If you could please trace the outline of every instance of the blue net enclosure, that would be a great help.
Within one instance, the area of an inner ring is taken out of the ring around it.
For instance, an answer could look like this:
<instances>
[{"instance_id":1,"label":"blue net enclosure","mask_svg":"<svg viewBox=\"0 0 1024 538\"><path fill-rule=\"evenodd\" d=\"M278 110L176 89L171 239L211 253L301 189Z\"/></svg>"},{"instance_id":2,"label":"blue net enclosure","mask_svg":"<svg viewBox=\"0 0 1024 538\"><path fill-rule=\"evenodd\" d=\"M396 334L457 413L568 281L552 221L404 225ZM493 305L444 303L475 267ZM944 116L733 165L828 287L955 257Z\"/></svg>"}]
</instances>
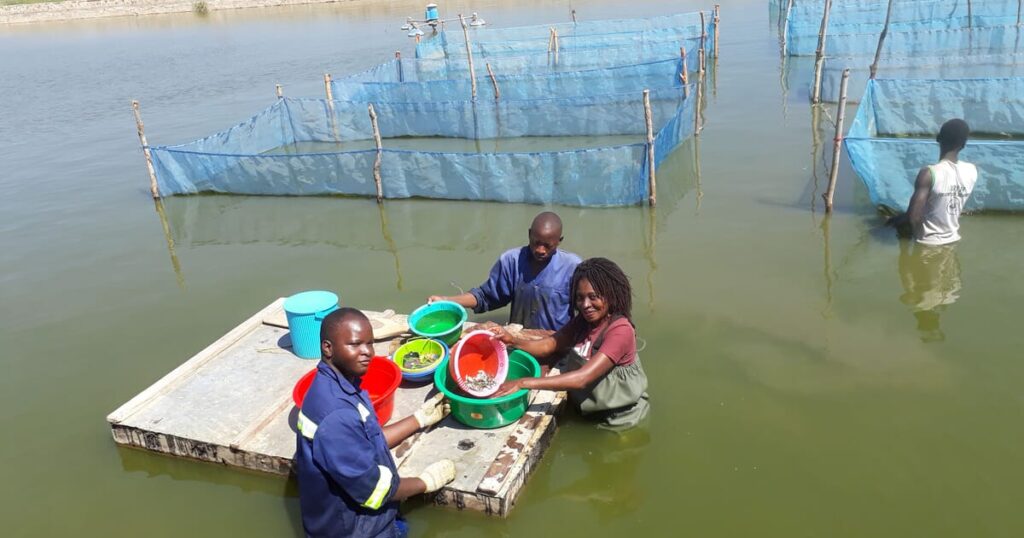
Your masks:
<instances>
[{"instance_id":1,"label":"blue net enclosure","mask_svg":"<svg viewBox=\"0 0 1024 538\"><path fill-rule=\"evenodd\" d=\"M965 210L1024 211L1024 78L984 78L951 80L874 79L870 81L844 143L854 169L865 184L873 204L902 211L907 208L917 173L922 167L937 162L939 147L934 139L941 124L950 119L962 118L970 125L972 134L967 146L961 153L961 158L976 165L979 172L978 182Z\"/></svg>"},{"instance_id":2,"label":"blue net enclosure","mask_svg":"<svg viewBox=\"0 0 1024 538\"><path fill-rule=\"evenodd\" d=\"M602 48L639 46L652 42L661 42L712 34L714 30L713 12L695 12L643 19L633 19L590 21L498 29L474 28L468 31L470 47L474 55L482 57L544 52L557 48L559 51L590 50L596 53ZM416 58L459 58L467 55L466 42L462 28L451 28L417 44ZM552 37L557 33L557 44Z\"/></svg>"},{"instance_id":3,"label":"blue net enclosure","mask_svg":"<svg viewBox=\"0 0 1024 538\"><path fill-rule=\"evenodd\" d=\"M940 32L931 37L921 37L924 48L905 51L918 53L939 52L935 49L927 48L927 43L942 43L950 36L940 33L944 30L993 27L1015 27L1018 22L1018 2L1005 0L893 0L889 32L910 34ZM833 0L829 15L825 48L829 55L873 54L885 22L889 5L888 0ZM786 17L786 53L790 55L815 55L825 4L824 0L795 0Z\"/></svg>"},{"instance_id":4,"label":"blue net enclosure","mask_svg":"<svg viewBox=\"0 0 1024 538\"><path fill-rule=\"evenodd\" d=\"M379 168L384 198L419 197L596 206L636 205L648 197L645 116L641 91L625 94L522 101L423 103L381 103L374 106L383 143ZM373 131L366 103L284 98L250 119L227 130L187 144L151 147L160 195L208 192L272 195L340 194L370 196L375 194L374 166L378 153L373 144ZM650 100L655 137L655 167L677 146L694 132L696 89L672 88L650 90ZM598 137L587 145L579 137Z\"/></svg>"},{"instance_id":5,"label":"blue net enclosure","mask_svg":"<svg viewBox=\"0 0 1024 538\"><path fill-rule=\"evenodd\" d=\"M330 99L283 98L250 119L224 131L183 145L150 147L160 195L212 192L269 195L337 194L391 198L418 197L595 206L635 205L650 197L649 172L696 130L701 87L688 73L698 68L699 50L708 50L712 41L697 26L698 37L679 37L692 30L678 31L657 46L661 59L626 63L630 56L603 52L623 50L618 45L589 49L585 55L564 51L548 61L558 64L569 58L602 58L605 63L588 69L529 69L534 55L492 57L502 71L489 73L476 66L475 89L466 58L396 60L350 77L330 81ZM632 48L632 55L652 52L650 41ZM647 144L649 117L653 144ZM649 90L649 103L644 104L644 92ZM499 31L514 35L517 28Z\"/></svg>"},{"instance_id":6,"label":"blue net enclosure","mask_svg":"<svg viewBox=\"0 0 1024 538\"><path fill-rule=\"evenodd\" d=\"M676 42L674 58L620 66L536 74L499 74L491 67L494 78L489 77L485 66L483 76L476 76L476 96L481 99L501 98L519 100L540 99L552 96L579 96L613 94L641 91L646 88L679 86L682 72L680 45L687 48L685 69L689 72L697 70L699 40ZM360 82L349 79L332 80L332 96L338 100L381 103L386 102L428 102L473 99L473 83L467 73L466 78L404 82Z\"/></svg>"},{"instance_id":7,"label":"blue net enclosure","mask_svg":"<svg viewBox=\"0 0 1024 538\"><path fill-rule=\"evenodd\" d=\"M1004 77L1015 77L1024 76L1024 52L1011 52L997 54L985 53L978 54L965 52L933 56L919 55L899 57L880 57L877 70L877 78L946 79ZM870 76L871 57L858 57L856 58L829 58L825 60L823 69L821 95L823 102L838 102L842 71L846 68L851 69L848 87L848 101L857 103L861 98Z\"/></svg>"},{"instance_id":8,"label":"blue net enclosure","mask_svg":"<svg viewBox=\"0 0 1024 538\"><path fill-rule=\"evenodd\" d=\"M481 60L475 67L478 79L486 78L486 65L490 65L497 77L513 74L542 74L625 66L678 58L681 46L691 55L699 45L700 38L682 38L672 40L649 42L637 46L605 47L598 52L590 50L561 50L557 56L544 52L511 56L495 56ZM466 57L429 59L403 57L386 62L359 73L334 79L339 83L374 82L380 83L417 82L444 80L469 80L469 65ZM690 70L696 70L697 56L687 57L687 62ZM707 40L705 50L710 55L711 47Z\"/></svg>"}]
</instances>

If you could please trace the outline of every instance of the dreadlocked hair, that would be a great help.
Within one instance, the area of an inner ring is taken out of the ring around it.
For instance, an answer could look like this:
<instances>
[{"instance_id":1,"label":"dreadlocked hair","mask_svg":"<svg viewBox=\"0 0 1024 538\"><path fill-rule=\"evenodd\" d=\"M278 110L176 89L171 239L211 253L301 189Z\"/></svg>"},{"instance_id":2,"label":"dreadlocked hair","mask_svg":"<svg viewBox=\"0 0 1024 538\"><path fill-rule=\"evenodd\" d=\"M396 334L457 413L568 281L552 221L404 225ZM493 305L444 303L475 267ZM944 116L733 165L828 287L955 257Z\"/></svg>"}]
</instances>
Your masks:
<instances>
[{"instance_id":1,"label":"dreadlocked hair","mask_svg":"<svg viewBox=\"0 0 1024 538\"><path fill-rule=\"evenodd\" d=\"M571 296L569 317L574 317L579 314L575 299L578 283L583 279L588 280L595 292L607 302L610 316L623 316L632 324L631 312L632 302L632 292L629 279L619 266L609 259L601 257L596 257L585 260L578 265L573 274L570 287Z\"/></svg>"}]
</instances>

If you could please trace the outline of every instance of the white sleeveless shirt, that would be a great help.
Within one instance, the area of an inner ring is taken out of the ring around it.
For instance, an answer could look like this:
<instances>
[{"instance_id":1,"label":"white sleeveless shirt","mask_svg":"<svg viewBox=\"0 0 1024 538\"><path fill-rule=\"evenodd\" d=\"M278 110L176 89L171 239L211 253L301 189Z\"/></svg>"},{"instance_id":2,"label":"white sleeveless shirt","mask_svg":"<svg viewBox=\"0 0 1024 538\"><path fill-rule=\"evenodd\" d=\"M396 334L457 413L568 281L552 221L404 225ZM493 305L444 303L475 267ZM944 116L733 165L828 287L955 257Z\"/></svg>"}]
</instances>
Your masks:
<instances>
[{"instance_id":1,"label":"white sleeveless shirt","mask_svg":"<svg viewBox=\"0 0 1024 538\"><path fill-rule=\"evenodd\" d=\"M954 162L947 160L942 160L937 164L929 166L932 178L932 187L926 201L923 222L915 232L915 238L918 243L930 245L941 245L956 242L961 238L958 232L961 212L977 181L977 170L974 165L964 161Z\"/></svg>"}]
</instances>

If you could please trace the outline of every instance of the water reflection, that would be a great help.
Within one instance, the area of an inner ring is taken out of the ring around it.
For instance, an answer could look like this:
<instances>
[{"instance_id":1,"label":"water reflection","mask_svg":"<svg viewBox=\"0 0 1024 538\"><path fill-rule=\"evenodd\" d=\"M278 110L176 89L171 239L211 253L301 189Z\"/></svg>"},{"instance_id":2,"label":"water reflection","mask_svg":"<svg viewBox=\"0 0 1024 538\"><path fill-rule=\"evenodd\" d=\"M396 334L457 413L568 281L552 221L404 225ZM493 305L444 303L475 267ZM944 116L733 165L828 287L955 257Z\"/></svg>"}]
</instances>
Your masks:
<instances>
[{"instance_id":1,"label":"water reflection","mask_svg":"<svg viewBox=\"0 0 1024 538\"><path fill-rule=\"evenodd\" d=\"M176 252L174 239L171 233L163 202L159 199L155 199L154 202L155 209L161 222L163 232L168 251L173 269L175 273L177 283L180 289L184 289L184 278L180 262L177 256Z\"/></svg>"},{"instance_id":2,"label":"water reflection","mask_svg":"<svg viewBox=\"0 0 1024 538\"><path fill-rule=\"evenodd\" d=\"M949 306L957 301L962 287L960 263L956 251L956 245L930 246L921 244L908 240L901 240L898 267L902 287L904 291L899 300L911 309L917 322L917 330L923 342L945 341L945 334L940 325L940 315Z\"/></svg>"},{"instance_id":3,"label":"water reflection","mask_svg":"<svg viewBox=\"0 0 1024 538\"><path fill-rule=\"evenodd\" d=\"M643 460L651 441L648 425L617 433L594 428L592 424L569 413L565 422L580 421L579 427L569 427L575 438L573 442L557 443L555 465L563 465L563 470L570 479L553 484L538 481L535 491L530 494L542 499L559 499L564 502L581 504L589 508L595 520L602 523L618 521L624 516L635 512L650 500L646 498L653 493L638 478L638 466Z\"/></svg>"},{"instance_id":4,"label":"water reflection","mask_svg":"<svg viewBox=\"0 0 1024 538\"><path fill-rule=\"evenodd\" d=\"M437 251L441 253L470 252L493 257L500 249L524 243L527 224L541 208L533 205L441 200L388 200L381 205L370 199L338 197L279 197L198 195L166 198L155 206L163 227L173 269L182 287L184 276L178 256L179 250L202 247L253 244L288 246L322 245L345 250L388 252L394 258L395 288L402 292L404 285L402 254L412 249ZM649 267L646 275L650 308L654 309L657 233L691 190L696 186L696 208L699 213L702 199L699 137L691 137L659 166L658 209L637 207L605 208L554 207L566 224L566 248L586 257L605 256L614 259L644 259ZM583 250L582 245L600 245L597 249Z\"/></svg>"}]
</instances>

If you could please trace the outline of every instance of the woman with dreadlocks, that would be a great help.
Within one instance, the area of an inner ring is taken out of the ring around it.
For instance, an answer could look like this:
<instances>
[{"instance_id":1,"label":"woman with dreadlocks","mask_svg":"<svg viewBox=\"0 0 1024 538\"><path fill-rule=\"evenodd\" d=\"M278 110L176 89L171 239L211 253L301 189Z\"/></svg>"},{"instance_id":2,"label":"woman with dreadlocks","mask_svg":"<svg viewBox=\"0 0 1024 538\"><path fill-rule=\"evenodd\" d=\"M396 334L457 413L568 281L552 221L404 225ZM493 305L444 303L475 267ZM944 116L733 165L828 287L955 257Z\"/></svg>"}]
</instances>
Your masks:
<instances>
[{"instance_id":1,"label":"woman with dreadlocks","mask_svg":"<svg viewBox=\"0 0 1024 538\"><path fill-rule=\"evenodd\" d=\"M524 389L568 391L570 400L583 416L597 420L601 427L619 430L636 426L648 413L647 378L637 355L635 331L631 318L632 293L629 279L615 263L605 258L591 258L578 265L571 279L572 298L569 323L552 335L539 340L513 336L502 328L493 329L496 339L527 352L539 359L565 357L560 374L546 377L517 379L504 383L495 395L499 396Z\"/></svg>"}]
</instances>

